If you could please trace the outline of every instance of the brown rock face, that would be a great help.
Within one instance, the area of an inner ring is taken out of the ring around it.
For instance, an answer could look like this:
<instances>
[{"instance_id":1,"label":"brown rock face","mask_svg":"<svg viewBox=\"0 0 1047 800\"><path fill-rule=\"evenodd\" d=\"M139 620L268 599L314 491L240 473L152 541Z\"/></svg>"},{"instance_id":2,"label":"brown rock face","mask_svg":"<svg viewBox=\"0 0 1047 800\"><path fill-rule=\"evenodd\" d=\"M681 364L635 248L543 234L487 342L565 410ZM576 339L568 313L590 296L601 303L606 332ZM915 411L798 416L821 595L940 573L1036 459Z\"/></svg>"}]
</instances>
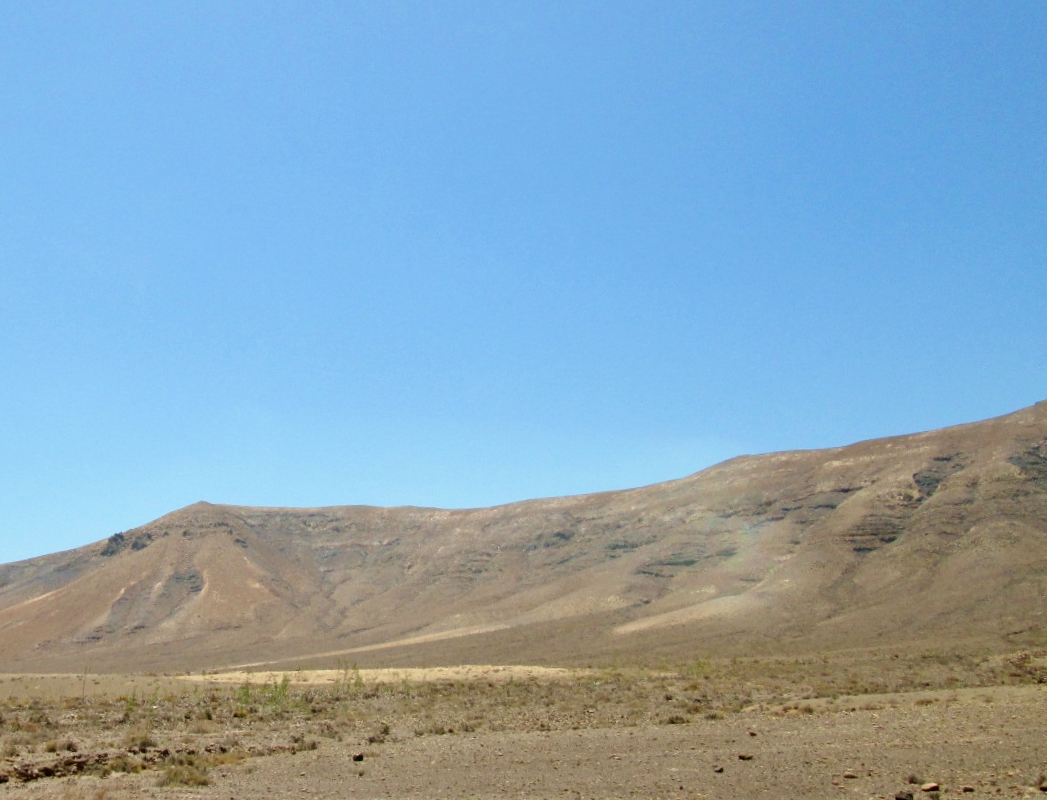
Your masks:
<instances>
[{"instance_id":1,"label":"brown rock face","mask_svg":"<svg viewBox=\"0 0 1047 800\"><path fill-rule=\"evenodd\" d=\"M309 509L246 508L199 503L91 546L0 567L0 669L12 670L190 669L253 662L332 664L337 660L403 664L492 661L583 663L593 660L891 645L926 640L1019 646L1047 639L1047 402L1004 417L948 429L831 449L740 457L686 478L637 489L468 510L352 507Z\"/></svg>"}]
</instances>

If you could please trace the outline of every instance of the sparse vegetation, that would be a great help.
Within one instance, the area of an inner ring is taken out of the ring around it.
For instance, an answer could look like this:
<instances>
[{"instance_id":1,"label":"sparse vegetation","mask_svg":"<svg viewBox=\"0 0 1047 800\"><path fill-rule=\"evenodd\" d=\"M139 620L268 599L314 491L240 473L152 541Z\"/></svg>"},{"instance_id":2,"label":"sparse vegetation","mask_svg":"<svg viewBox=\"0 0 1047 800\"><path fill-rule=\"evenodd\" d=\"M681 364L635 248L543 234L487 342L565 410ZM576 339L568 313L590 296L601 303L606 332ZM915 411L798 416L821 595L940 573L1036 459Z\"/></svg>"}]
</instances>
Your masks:
<instances>
[{"instance_id":1,"label":"sparse vegetation","mask_svg":"<svg viewBox=\"0 0 1047 800\"><path fill-rule=\"evenodd\" d=\"M325 741L355 741L374 748L402 738L463 735L479 731L548 731L718 722L750 708L774 715L875 711L894 704L909 693L911 707L943 706L957 702L959 688L1043 683L1047 677L1047 651L1026 651L1004 655L940 650L905 654L868 652L768 658L703 659L658 668L616 666L585 671L554 679L462 680L373 682L354 666L341 663L328 684L298 684L287 674L263 675L258 682L193 684L158 678L147 701L138 701L139 694L33 697L1 704L0 751L10 766L0 768L0 780L29 780L73 774L157 772L163 786L203 786L213 767L257 756L318 750ZM979 693L972 699L983 706L992 696Z\"/></svg>"},{"instance_id":2,"label":"sparse vegetation","mask_svg":"<svg viewBox=\"0 0 1047 800\"><path fill-rule=\"evenodd\" d=\"M165 763L161 777L158 783L162 786L180 785L191 786L201 786L209 784L208 773L208 767L193 754L175 755Z\"/></svg>"}]
</instances>

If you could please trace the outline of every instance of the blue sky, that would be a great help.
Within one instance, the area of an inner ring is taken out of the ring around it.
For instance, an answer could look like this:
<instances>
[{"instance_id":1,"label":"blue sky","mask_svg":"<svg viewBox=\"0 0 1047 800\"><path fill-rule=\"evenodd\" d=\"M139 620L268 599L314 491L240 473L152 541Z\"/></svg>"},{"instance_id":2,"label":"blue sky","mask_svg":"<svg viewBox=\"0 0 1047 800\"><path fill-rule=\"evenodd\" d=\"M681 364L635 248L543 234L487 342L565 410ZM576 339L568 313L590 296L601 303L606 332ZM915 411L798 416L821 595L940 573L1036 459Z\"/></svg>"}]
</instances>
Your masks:
<instances>
[{"instance_id":1,"label":"blue sky","mask_svg":"<svg viewBox=\"0 0 1047 800\"><path fill-rule=\"evenodd\" d=\"M0 562L82 545L198 500L255 505L409 504L463 507L640 485L682 476L736 454L835 445L995 416L1047 397L1047 5L1042 2L656 3L340 2L6 3L0 23Z\"/></svg>"}]
</instances>

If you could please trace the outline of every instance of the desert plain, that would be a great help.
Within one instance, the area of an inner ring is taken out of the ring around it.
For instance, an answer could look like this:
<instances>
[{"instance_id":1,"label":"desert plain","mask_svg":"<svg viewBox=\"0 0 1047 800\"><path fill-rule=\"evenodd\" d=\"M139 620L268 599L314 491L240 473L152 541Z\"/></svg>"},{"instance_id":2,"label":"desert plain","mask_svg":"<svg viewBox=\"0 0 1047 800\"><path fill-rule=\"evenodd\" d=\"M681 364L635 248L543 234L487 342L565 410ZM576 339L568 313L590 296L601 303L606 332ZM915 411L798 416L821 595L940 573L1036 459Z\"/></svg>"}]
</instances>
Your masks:
<instances>
[{"instance_id":1,"label":"desert plain","mask_svg":"<svg viewBox=\"0 0 1047 800\"><path fill-rule=\"evenodd\" d=\"M823 797L894 798L907 792L926 797L1026 797L1046 791L1047 659L1022 652L1010 656L914 651L693 662L678 669L629 667L558 670L473 665L462 669L315 670L298 672L115 676L73 675L6 675L1 684L4 745L0 793L17 798L275 798L656 797L660 798Z\"/></svg>"}]
</instances>

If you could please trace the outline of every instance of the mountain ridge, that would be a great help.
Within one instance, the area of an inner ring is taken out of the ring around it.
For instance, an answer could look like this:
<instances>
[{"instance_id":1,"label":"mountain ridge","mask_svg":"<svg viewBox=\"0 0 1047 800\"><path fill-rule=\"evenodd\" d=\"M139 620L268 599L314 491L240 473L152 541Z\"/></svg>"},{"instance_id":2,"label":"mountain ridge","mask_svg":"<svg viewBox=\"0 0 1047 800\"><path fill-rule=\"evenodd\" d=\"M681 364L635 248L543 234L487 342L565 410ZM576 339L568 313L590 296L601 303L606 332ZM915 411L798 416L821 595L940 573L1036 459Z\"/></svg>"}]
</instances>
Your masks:
<instances>
[{"instance_id":1,"label":"mountain ridge","mask_svg":"<svg viewBox=\"0 0 1047 800\"><path fill-rule=\"evenodd\" d=\"M194 503L133 529L73 550L0 566L0 670L81 669L85 660L108 669L198 669L236 663L318 663L346 654L358 660L402 664L480 658L540 663L793 648L884 646L931 637L988 643L1044 640L1047 561L1047 401L995 419L830 448L740 456L680 479L629 489L455 510L418 507L340 506L298 509Z\"/></svg>"}]
</instances>

